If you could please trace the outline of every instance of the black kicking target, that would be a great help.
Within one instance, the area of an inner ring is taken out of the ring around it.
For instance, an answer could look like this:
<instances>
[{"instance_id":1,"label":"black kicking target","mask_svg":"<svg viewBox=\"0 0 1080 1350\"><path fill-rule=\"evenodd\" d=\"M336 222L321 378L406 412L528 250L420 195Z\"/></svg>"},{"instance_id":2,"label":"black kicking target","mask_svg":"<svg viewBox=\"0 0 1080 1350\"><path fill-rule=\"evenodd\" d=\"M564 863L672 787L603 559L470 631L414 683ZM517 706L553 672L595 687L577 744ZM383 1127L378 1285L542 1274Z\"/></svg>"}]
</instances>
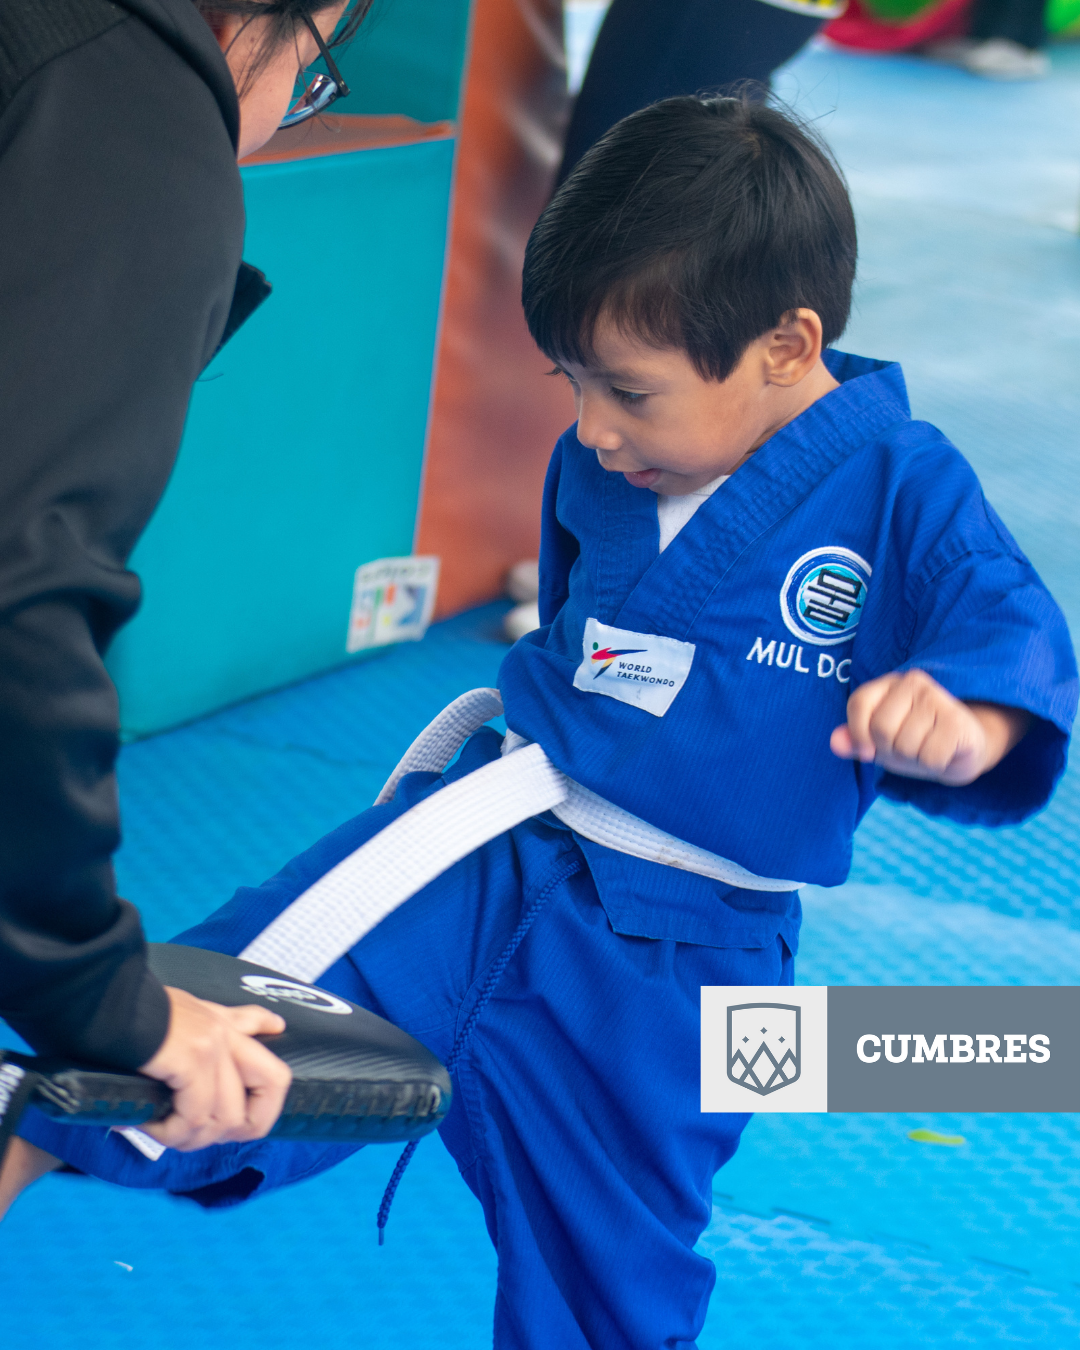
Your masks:
<instances>
[{"instance_id":1,"label":"black kicking target","mask_svg":"<svg viewBox=\"0 0 1080 1350\"><path fill-rule=\"evenodd\" d=\"M414 1141L437 1128L452 1102L448 1071L422 1044L392 1024L351 1002L258 965L215 952L174 944L149 944L149 965L161 982L222 1005L263 1004L283 1017L287 1025L284 1034L257 1038L290 1066L293 1077L283 1110L269 1137L366 1143ZM0 1149L23 1106L30 1103L54 1120L74 1125L137 1126L170 1115L172 1093L164 1084L144 1076L81 1067L72 1063L0 1050Z\"/></svg>"}]
</instances>

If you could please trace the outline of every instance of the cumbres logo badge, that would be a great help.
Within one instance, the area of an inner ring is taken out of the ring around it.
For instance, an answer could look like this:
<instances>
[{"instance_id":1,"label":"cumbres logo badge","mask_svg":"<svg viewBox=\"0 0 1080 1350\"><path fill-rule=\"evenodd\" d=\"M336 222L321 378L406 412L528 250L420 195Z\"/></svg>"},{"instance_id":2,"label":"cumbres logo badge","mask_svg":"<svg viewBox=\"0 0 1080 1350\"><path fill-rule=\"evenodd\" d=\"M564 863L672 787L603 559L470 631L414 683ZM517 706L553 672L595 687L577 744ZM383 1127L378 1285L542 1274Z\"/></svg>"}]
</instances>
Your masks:
<instances>
[{"instance_id":1,"label":"cumbres logo badge","mask_svg":"<svg viewBox=\"0 0 1080 1350\"><path fill-rule=\"evenodd\" d=\"M850 640L858 626L866 599L872 568L861 556L845 548L834 546L811 550L798 559L788 572L780 593L781 614L787 629L802 641L819 646L831 646Z\"/></svg>"},{"instance_id":2,"label":"cumbres logo badge","mask_svg":"<svg viewBox=\"0 0 1080 1350\"><path fill-rule=\"evenodd\" d=\"M727 1012L727 1075L730 1080L760 1095L766 1095L797 1081L801 1074L801 1010L798 1006L770 1003L729 1005Z\"/></svg>"}]
</instances>

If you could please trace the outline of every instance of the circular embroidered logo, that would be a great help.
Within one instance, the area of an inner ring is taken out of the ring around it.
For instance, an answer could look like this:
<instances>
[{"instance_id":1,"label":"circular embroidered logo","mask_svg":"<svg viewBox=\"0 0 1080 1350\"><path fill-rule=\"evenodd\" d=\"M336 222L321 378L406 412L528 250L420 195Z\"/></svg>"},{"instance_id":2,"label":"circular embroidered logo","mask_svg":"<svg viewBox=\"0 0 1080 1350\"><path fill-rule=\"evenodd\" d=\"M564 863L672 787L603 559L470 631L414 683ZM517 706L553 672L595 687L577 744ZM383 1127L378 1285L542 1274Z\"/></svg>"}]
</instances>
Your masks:
<instances>
[{"instance_id":1,"label":"circular embroidered logo","mask_svg":"<svg viewBox=\"0 0 1080 1350\"><path fill-rule=\"evenodd\" d=\"M809 551L797 560L788 573L780 593L781 614L786 627L800 640L819 646L836 645L852 638L859 622L866 597L872 568L864 559L852 551L841 547L824 547Z\"/></svg>"}]
</instances>

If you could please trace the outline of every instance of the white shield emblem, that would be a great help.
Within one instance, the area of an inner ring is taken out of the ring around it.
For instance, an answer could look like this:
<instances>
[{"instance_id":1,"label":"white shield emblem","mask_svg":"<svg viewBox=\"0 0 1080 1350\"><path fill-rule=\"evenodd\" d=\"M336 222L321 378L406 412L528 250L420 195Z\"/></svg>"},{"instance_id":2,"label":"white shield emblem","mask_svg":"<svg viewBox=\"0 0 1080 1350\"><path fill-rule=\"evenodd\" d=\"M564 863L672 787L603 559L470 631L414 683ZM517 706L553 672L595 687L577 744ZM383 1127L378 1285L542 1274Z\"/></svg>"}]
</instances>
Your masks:
<instances>
[{"instance_id":1,"label":"white shield emblem","mask_svg":"<svg viewBox=\"0 0 1080 1350\"><path fill-rule=\"evenodd\" d=\"M727 1012L727 1075L730 1080L761 1095L767 1095L796 1081L801 1073L800 1040L801 1009L795 1006L767 1003L728 1006Z\"/></svg>"}]
</instances>

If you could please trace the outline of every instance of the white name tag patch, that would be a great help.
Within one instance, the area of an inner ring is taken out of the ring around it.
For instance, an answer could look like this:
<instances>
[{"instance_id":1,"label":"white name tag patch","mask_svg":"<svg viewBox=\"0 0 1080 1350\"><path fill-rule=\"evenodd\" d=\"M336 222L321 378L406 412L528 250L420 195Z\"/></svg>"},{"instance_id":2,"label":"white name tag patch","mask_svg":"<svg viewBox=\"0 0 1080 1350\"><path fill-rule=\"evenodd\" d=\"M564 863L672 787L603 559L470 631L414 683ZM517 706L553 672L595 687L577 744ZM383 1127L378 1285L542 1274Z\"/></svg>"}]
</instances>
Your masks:
<instances>
[{"instance_id":1,"label":"white name tag patch","mask_svg":"<svg viewBox=\"0 0 1080 1350\"><path fill-rule=\"evenodd\" d=\"M583 659L574 676L574 687L584 692L602 694L635 706L656 716L664 716L685 682L690 670L695 650L694 644L662 636L619 629L588 618L583 639Z\"/></svg>"}]
</instances>

